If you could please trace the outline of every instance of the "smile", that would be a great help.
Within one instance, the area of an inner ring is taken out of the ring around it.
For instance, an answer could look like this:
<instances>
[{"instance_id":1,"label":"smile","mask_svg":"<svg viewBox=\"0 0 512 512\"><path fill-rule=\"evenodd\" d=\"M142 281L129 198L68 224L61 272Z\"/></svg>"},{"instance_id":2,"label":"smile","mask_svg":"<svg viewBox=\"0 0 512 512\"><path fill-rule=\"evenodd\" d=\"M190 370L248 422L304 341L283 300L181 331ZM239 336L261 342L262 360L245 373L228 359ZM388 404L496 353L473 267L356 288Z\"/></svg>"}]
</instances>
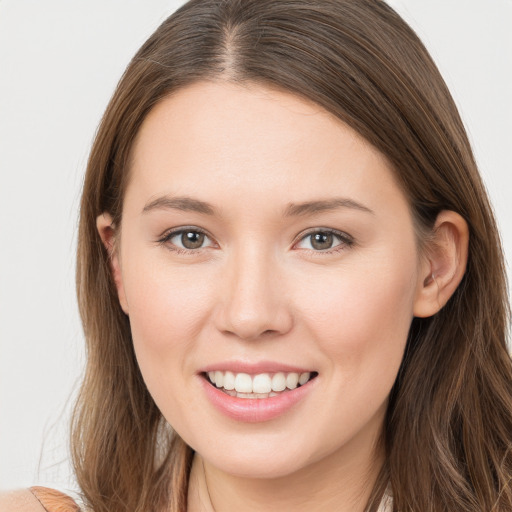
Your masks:
<instances>
[{"instance_id":1,"label":"smile","mask_svg":"<svg viewBox=\"0 0 512 512\"><path fill-rule=\"evenodd\" d=\"M217 371L205 372L205 378L213 385L223 392L233 397L248 399L265 399L275 397L304 385L316 376L317 372L303 372L301 373L293 372L260 373L255 375L251 375L247 373L236 373L229 371Z\"/></svg>"},{"instance_id":2,"label":"smile","mask_svg":"<svg viewBox=\"0 0 512 512\"><path fill-rule=\"evenodd\" d=\"M199 375L203 390L208 401L220 412L233 420L252 423L257 422L263 422L278 418L303 403L307 402L307 396L312 394L318 386L318 371L290 371L284 371L284 368L276 368L277 365L265 365L266 372L261 368L249 368L245 365L236 365L229 370L218 370L214 368L205 369ZM237 369L237 366L247 367Z\"/></svg>"}]
</instances>

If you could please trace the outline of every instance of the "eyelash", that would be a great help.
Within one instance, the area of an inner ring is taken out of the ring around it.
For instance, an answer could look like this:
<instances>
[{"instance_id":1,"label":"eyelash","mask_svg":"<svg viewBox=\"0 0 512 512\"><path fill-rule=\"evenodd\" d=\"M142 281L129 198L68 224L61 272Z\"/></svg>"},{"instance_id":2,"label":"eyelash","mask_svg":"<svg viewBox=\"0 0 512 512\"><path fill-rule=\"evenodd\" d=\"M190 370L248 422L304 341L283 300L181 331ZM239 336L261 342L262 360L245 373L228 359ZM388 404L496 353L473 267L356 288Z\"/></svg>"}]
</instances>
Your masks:
<instances>
[{"instance_id":1,"label":"eyelash","mask_svg":"<svg viewBox=\"0 0 512 512\"><path fill-rule=\"evenodd\" d=\"M300 238L298 243L307 238L316 234L332 235L337 238L340 242L339 244L330 249L322 250L304 249L316 255L327 255L340 252L354 245L355 241L351 236L346 233L330 228L317 228L303 234ZM206 248L202 247L195 249L185 249L169 243L171 239L178 235L189 232L202 234L211 239L207 232L197 227L183 227L166 232L157 242L162 245L167 245L168 249L178 254L194 255Z\"/></svg>"}]
</instances>

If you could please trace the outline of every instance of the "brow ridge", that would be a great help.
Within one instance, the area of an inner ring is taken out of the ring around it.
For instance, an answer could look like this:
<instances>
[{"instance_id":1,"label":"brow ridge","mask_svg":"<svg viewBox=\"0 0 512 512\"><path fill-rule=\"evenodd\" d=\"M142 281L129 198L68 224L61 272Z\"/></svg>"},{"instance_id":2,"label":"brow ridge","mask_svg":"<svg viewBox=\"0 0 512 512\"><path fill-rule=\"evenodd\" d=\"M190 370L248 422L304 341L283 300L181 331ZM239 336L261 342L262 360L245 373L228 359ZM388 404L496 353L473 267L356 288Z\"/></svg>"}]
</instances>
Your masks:
<instances>
[{"instance_id":1,"label":"brow ridge","mask_svg":"<svg viewBox=\"0 0 512 512\"><path fill-rule=\"evenodd\" d=\"M185 211L194 211L202 214L211 216L216 215L216 210L214 206L206 202L185 196L174 197L166 196L162 196L151 201L144 206L143 213L146 213L156 209L175 209Z\"/></svg>"},{"instance_id":2,"label":"brow ridge","mask_svg":"<svg viewBox=\"0 0 512 512\"><path fill-rule=\"evenodd\" d=\"M324 200L316 200L299 203L292 203L288 204L283 213L283 217L294 217L312 215L316 213L344 208L353 209L368 213L375 214L372 210L360 203L348 198L331 198ZM143 213L147 213L157 209L176 209L182 211L191 211L210 216L218 216L218 211L214 206L207 202L186 196L161 196L151 201L144 206Z\"/></svg>"},{"instance_id":3,"label":"brow ridge","mask_svg":"<svg viewBox=\"0 0 512 512\"><path fill-rule=\"evenodd\" d=\"M290 203L285 210L284 215L285 217L294 216L304 216L326 211L330 211L343 208L353 209L373 214L375 213L369 208L360 203L348 198L331 198L333 199L309 201L302 203Z\"/></svg>"}]
</instances>

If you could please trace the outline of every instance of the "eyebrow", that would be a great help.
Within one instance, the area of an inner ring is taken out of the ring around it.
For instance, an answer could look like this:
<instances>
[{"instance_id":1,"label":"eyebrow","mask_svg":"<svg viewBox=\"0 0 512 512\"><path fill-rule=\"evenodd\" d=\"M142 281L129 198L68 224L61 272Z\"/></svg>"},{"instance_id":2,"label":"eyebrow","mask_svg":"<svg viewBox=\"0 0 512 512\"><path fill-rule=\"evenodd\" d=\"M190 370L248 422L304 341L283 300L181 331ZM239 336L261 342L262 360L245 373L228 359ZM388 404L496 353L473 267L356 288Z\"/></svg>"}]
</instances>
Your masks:
<instances>
[{"instance_id":1,"label":"eyebrow","mask_svg":"<svg viewBox=\"0 0 512 512\"><path fill-rule=\"evenodd\" d=\"M372 214L375 214L371 209L353 200L345 198L331 198L333 199L311 201L297 204L292 203L288 205L284 213L284 217L297 216L304 216L326 211L333 211L342 208L353 209Z\"/></svg>"},{"instance_id":2,"label":"eyebrow","mask_svg":"<svg viewBox=\"0 0 512 512\"><path fill-rule=\"evenodd\" d=\"M175 209L183 211L192 211L206 215L213 216L217 216L217 211L215 207L208 203L195 199L186 196L178 197L162 196L146 204L143 209L143 214L158 209Z\"/></svg>"},{"instance_id":3,"label":"eyebrow","mask_svg":"<svg viewBox=\"0 0 512 512\"><path fill-rule=\"evenodd\" d=\"M283 213L283 217L292 217L312 215L321 212L332 211L342 208L353 209L372 214L375 214L371 209L353 200L345 198L332 198L324 200L317 200L300 203L292 203L288 204ZM154 210L165 209L174 209L182 211L188 211L210 216L220 216L218 210L211 204L200 200L185 196L179 196L175 197L167 196L162 196L146 204L143 209L142 213L147 213Z\"/></svg>"}]
</instances>

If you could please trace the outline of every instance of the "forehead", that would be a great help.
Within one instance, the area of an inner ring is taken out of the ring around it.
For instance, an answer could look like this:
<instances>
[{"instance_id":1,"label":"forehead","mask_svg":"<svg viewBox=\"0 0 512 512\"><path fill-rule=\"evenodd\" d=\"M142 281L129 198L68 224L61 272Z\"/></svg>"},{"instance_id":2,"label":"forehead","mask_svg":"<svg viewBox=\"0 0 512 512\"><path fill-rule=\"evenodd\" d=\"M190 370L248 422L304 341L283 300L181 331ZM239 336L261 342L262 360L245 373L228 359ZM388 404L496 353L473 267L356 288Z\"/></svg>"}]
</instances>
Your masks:
<instances>
[{"instance_id":1,"label":"forehead","mask_svg":"<svg viewBox=\"0 0 512 512\"><path fill-rule=\"evenodd\" d=\"M216 194L220 201L230 198L233 203L238 199L245 204L258 192L269 201L279 202L291 198L295 201L309 200L335 191L340 194L362 196L368 200L378 199L386 190L395 195L400 194L393 177L392 169L386 158L352 129L316 104L287 92L256 85L242 86L226 82L199 82L178 91L160 102L148 115L138 134L133 147L131 163L131 189L147 199L160 194L191 194L209 199Z\"/></svg>"}]
</instances>

